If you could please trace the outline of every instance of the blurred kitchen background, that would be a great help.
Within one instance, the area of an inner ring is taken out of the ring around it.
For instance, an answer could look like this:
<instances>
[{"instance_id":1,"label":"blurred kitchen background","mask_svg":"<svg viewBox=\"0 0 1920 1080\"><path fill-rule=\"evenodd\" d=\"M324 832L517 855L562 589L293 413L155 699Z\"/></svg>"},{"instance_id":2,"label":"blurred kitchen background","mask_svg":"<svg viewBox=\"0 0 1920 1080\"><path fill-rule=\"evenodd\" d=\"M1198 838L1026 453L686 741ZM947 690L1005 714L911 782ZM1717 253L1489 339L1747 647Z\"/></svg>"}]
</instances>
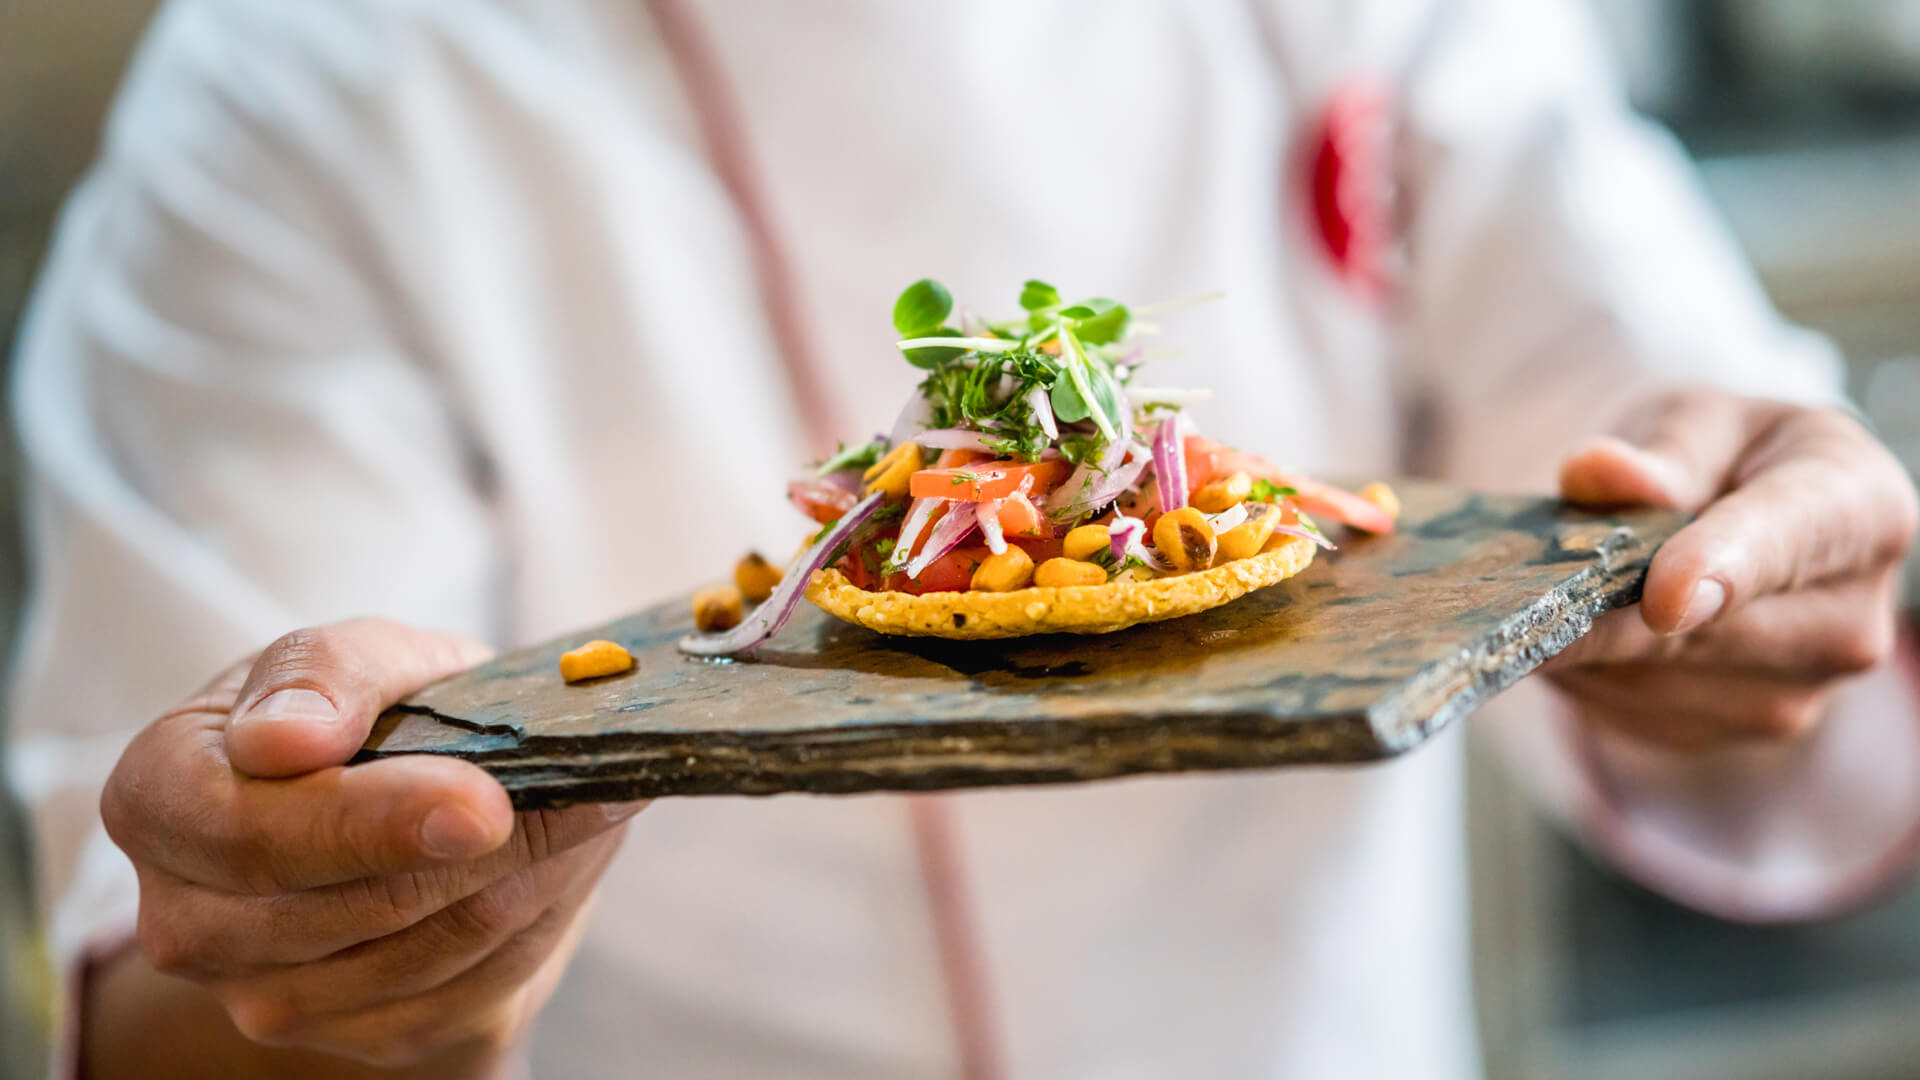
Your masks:
<instances>
[{"instance_id":1,"label":"blurred kitchen background","mask_svg":"<svg viewBox=\"0 0 1920 1080\"><path fill-rule=\"evenodd\" d=\"M1920 887L1912 887L1860 914L1822 926L1770 930L1730 926L1689 913L1620 881L1541 825L1495 769L1476 761L1472 800L1481 1014L1492 1080L1719 1080L1920 1080ZM1851 391L1882 436L1920 473L1920 0L1593 0L1639 104L1670 125L1701 162L1707 184L1787 314L1834 336L1851 357ZM149 0L0 0L0 355L4 355L58 202L85 164L123 62L152 6ZM0 811L0 1080L38 1076L35 1052L53 1012L29 907L18 818ZM21 584L16 522L0 517L0 646L9 632ZM17 473L0 468L0 506L12 513ZM1908 582L1908 606L1920 611L1920 577Z\"/></svg>"}]
</instances>

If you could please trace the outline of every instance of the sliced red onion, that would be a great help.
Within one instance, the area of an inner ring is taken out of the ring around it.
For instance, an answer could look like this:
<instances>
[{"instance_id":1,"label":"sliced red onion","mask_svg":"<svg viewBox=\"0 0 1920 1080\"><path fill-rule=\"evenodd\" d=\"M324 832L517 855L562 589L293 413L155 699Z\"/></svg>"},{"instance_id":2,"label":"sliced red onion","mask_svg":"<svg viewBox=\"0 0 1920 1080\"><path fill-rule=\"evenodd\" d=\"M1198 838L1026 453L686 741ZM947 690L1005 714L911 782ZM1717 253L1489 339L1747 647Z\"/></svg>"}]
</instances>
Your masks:
<instances>
[{"instance_id":1,"label":"sliced red onion","mask_svg":"<svg viewBox=\"0 0 1920 1080\"><path fill-rule=\"evenodd\" d=\"M1047 388L1037 383L1025 397L1035 420L1050 440L1058 440L1059 432Z\"/></svg>"},{"instance_id":2,"label":"sliced red onion","mask_svg":"<svg viewBox=\"0 0 1920 1080\"><path fill-rule=\"evenodd\" d=\"M999 519L1004 499L982 500L976 504L975 516L980 530L990 551L994 554L1002 554L1007 550L1007 546Z\"/></svg>"},{"instance_id":3,"label":"sliced red onion","mask_svg":"<svg viewBox=\"0 0 1920 1080\"><path fill-rule=\"evenodd\" d=\"M912 436L912 440L924 447L943 450L958 449L992 452L987 435L981 432L967 429L951 428L924 430Z\"/></svg>"},{"instance_id":4,"label":"sliced red onion","mask_svg":"<svg viewBox=\"0 0 1920 1080\"><path fill-rule=\"evenodd\" d=\"M1222 534L1245 522L1248 515L1245 502L1234 505L1227 510L1217 514L1209 516L1208 521L1210 527L1216 535Z\"/></svg>"},{"instance_id":5,"label":"sliced red onion","mask_svg":"<svg viewBox=\"0 0 1920 1080\"><path fill-rule=\"evenodd\" d=\"M1110 502L1133 487L1152 459L1142 444L1115 441L1108 449L1099 465L1083 464L1048 499L1047 513L1056 522L1076 521Z\"/></svg>"},{"instance_id":6,"label":"sliced red onion","mask_svg":"<svg viewBox=\"0 0 1920 1080\"><path fill-rule=\"evenodd\" d=\"M950 503L949 511L934 528L921 553L908 563L906 571L909 578L916 580L927 567L956 548L978 525L977 517L964 511L965 503Z\"/></svg>"},{"instance_id":7,"label":"sliced red onion","mask_svg":"<svg viewBox=\"0 0 1920 1080\"><path fill-rule=\"evenodd\" d=\"M911 394L898 416L888 437L889 444L896 446L911 439L929 424L932 414L931 405L917 388Z\"/></svg>"},{"instance_id":8,"label":"sliced red onion","mask_svg":"<svg viewBox=\"0 0 1920 1080\"><path fill-rule=\"evenodd\" d=\"M856 498L861 487L863 470L857 467L848 467L818 478L818 483L834 487ZM851 498L847 505L851 506Z\"/></svg>"},{"instance_id":9,"label":"sliced red onion","mask_svg":"<svg viewBox=\"0 0 1920 1080\"><path fill-rule=\"evenodd\" d=\"M874 516L886 499L885 493L876 492L862 500L839 519L800 557L767 599L759 605L735 628L719 635L694 634L683 638L676 644L681 652L698 656L715 656L739 653L756 647L779 631L804 595L814 573L826 566L839 548L853 539Z\"/></svg>"},{"instance_id":10,"label":"sliced red onion","mask_svg":"<svg viewBox=\"0 0 1920 1080\"><path fill-rule=\"evenodd\" d=\"M1153 457L1155 478L1159 507L1164 512L1170 512L1187 505L1187 476L1184 451L1180 437L1180 417L1174 416L1163 420L1156 429L1153 440Z\"/></svg>"},{"instance_id":11,"label":"sliced red onion","mask_svg":"<svg viewBox=\"0 0 1920 1080\"><path fill-rule=\"evenodd\" d=\"M1124 515L1117 515L1108 525L1110 540L1110 550L1116 565L1123 563L1129 549L1145 534L1145 521Z\"/></svg>"},{"instance_id":12,"label":"sliced red onion","mask_svg":"<svg viewBox=\"0 0 1920 1080\"><path fill-rule=\"evenodd\" d=\"M1142 563L1157 572L1167 572L1172 569L1170 565L1162 560L1143 539L1137 539L1128 549L1128 556L1140 559Z\"/></svg>"},{"instance_id":13,"label":"sliced red onion","mask_svg":"<svg viewBox=\"0 0 1920 1080\"><path fill-rule=\"evenodd\" d=\"M935 511L945 500L921 498L912 502L887 564L888 570L900 570L908 560L914 545L925 530Z\"/></svg>"},{"instance_id":14,"label":"sliced red onion","mask_svg":"<svg viewBox=\"0 0 1920 1080\"><path fill-rule=\"evenodd\" d=\"M1082 461L1065 481L1045 499L1045 508L1051 511L1076 500L1076 494L1093 482L1096 474L1109 473L1122 464L1128 449L1127 444L1116 440L1108 443L1098 461Z\"/></svg>"},{"instance_id":15,"label":"sliced red onion","mask_svg":"<svg viewBox=\"0 0 1920 1080\"><path fill-rule=\"evenodd\" d=\"M858 480L856 475L854 488L850 490L836 481L805 479L791 481L788 486L788 497L790 502L803 513L812 516L814 504L827 507L842 515L855 505Z\"/></svg>"},{"instance_id":16,"label":"sliced red onion","mask_svg":"<svg viewBox=\"0 0 1920 1080\"><path fill-rule=\"evenodd\" d=\"M1147 542L1148 536L1144 521L1121 515L1110 526L1111 544L1117 565L1124 569L1126 558L1136 558L1150 568L1158 572L1167 572L1170 566L1160 559ZM1121 539L1123 528L1126 538L1123 545Z\"/></svg>"},{"instance_id":17,"label":"sliced red onion","mask_svg":"<svg viewBox=\"0 0 1920 1080\"><path fill-rule=\"evenodd\" d=\"M1275 526L1274 532L1309 539L1325 550L1337 550L1334 544L1317 530L1313 530L1297 525L1280 524Z\"/></svg>"}]
</instances>

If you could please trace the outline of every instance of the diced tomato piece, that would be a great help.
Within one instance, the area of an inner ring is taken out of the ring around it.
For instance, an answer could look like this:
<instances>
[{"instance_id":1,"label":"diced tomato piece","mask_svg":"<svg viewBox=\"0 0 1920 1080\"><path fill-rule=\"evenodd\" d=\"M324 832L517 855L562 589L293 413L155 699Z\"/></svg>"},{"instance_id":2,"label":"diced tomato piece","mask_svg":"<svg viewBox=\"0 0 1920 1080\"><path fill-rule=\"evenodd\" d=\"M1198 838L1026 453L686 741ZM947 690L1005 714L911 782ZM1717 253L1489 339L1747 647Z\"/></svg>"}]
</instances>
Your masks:
<instances>
[{"instance_id":1,"label":"diced tomato piece","mask_svg":"<svg viewBox=\"0 0 1920 1080\"><path fill-rule=\"evenodd\" d=\"M1331 519L1361 530L1384 535L1394 531L1394 517L1379 506L1343 489L1287 472L1263 458L1199 436L1188 436L1184 443L1190 491L1214 480L1240 471L1277 485L1295 488L1298 494L1288 499L1308 514Z\"/></svg>"},{"instance_id":2,"label":"diced tomato piece","mask_svg":"<svg viewBox=\"0 0 1920 1080\"><path fill-rule=\"evenodd\" d=\"M970 589L973 572L991 554L988 548L966 546L957 548L932 562L924 568L917 579L909 579L905 573L897 573L889 576L886 582L886 589L919 595L930 592L953 591L965 591Z\"/></svg>"},{"instance_id":3,"label":"diced tomato piece","mask_svg":"<svg viewBox=\"0 0 1920 1080\"><path fill-rule=\"evenodd\" d=\"M850 584L858 588L871 590L876 582L875 575L868 569L867 560L859 549L849 552L833 565L846 576Z\"/></svg>"},{"instance_id":4,"label":"diced tomato piece","mask_svg":"<svg viewBox=\"0 0 1920 1080\"><path fill-rule=\"evenodd\" d=\"M1048 522L1035 505L1026 495L1017 492L1005 498L998 519L1004 534L1008 537L1042 537L1050 535L1051 530Z\"/></svg>"},{"instance_id":5,"label":"diced tomato piece","mask_svg":"<svg viewBox=\"0 0 1920 1080\"><path fill-rule=\"evenodd\" d=\"M1394 516L1381 507L1346 490L1305 478L1281 473L1265 477L1275 484L1294 487L1299 493L1289 498L1308 514L1337 520L1354 528L1381 535L1393 533L1395 526Z\"/></svg>"},{"instance_id":6,"label":"diced tomato piece","mask_svg":"<svg viewBox=\"0 0 1920 1080\"><path fill-rule=\"evenodd\" d=\"M1241 459L1251 457L1221 443L1196 435L1190 435L1185 438L1183 445L1186 461L1187 481L1190 492L1217 478L1231 474L1236 468L1228 463L1236 458Z\"/></svg>"},{"instance_id":7,"label":"diced tomato piece","mask_svg":"<svg viewBox=\"0 0 1920 1080\"><path fill-rule=\"evenodd\" d=\"M809 480L795 480L788 485L788 498L794 506L817 522L824 524L837 520L857 503L857 498L853 493L824 482Z\"/></svg>"},{"instance_id":8,"label":"diced tomato piece","mask_svg":"<svg viewBox=\"0 0 1920 1080\"><path fill-rule=\"evenodd\" d=\"M963 467L926 469L912 474L909 491L914 497L936 498L965 501L979 501L1004 498L1021 491L1023 482L1032 478L1026 493L1029 497L1042 495L1064 480L1070 470L1069 464L1063 458L1032 463L997 460L978 463Z\"/></svg>"},{"instance_id":9,"label":"diced tomato piece","mask_svg":"<svg viewBox=\"0 0 1920 1080\"><path fill-rule=\"evenodd\" d=\"M993 455L985 451L969 449L948 449L940 452L933 467L937 469L954 468L992 459Z\"/></svg>"},{"instance_id":10,"label":"diced tomato piece","mask_svg":"<svg viewBox=\"0 0 1920 1080\"><path fill-rule=\"evenodd\" d=\"M1036 566L1049 559L1061 556L1063 549L1063 536L1050 536L1042 538L1008 537L1009 543L1019 547L1026 551Z\"/></svg>"}]
</instances>

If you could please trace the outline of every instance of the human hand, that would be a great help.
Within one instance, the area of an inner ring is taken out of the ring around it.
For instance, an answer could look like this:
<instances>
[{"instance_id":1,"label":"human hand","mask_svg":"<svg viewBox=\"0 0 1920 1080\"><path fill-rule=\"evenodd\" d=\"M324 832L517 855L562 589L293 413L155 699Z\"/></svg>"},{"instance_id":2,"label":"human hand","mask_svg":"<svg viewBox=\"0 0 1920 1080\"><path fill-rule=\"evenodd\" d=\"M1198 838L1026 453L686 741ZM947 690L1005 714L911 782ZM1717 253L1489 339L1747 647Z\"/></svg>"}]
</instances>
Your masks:
<instances>
[{"instance_id":1,"label":"human hand","mask_svg":"<svg viewBox=\"0 0 1920 1080\"><path fill-rule=\"evenodd\" d=\"M345 767L383 708L412 690L485 658L484 646L379 620L358 620L289 634L144 729L126 749L104 791L100 810L109 835L132 859L140 879L139 945L154 969L195 982L216 998L240 1034L260 1044L313 1051L376 1066L427 1065L444 1055L485 1063L505 1053L554 988L583 928L583 910L639 803L514 813L502 787L476 766L449 758L412 755Z\"/></svg>"},{"instance_id":2,"label":"human hand","mask_svg":"<svg viewBox=\"0 0 1920 1080\"><path fill-rule=\"evenodd\" d=\"M1568 458L1561 471L1562 494L1573 502L1597 506L1635 504L1677 508L1699 515L1655 554L1639 607L1611 613L1544 669L1572 697L1586 719L1670 748L1697 751L1744 739L1794 739L1818 723L1828 695L1841 679L1879 664L1893 649L1898 571L1920 519L1912 484L1894 457L1855 421L1839 411L1810 409L1694 389L1659 398L1620 438L1598 439Z\"/></svg>"}]
</instances>

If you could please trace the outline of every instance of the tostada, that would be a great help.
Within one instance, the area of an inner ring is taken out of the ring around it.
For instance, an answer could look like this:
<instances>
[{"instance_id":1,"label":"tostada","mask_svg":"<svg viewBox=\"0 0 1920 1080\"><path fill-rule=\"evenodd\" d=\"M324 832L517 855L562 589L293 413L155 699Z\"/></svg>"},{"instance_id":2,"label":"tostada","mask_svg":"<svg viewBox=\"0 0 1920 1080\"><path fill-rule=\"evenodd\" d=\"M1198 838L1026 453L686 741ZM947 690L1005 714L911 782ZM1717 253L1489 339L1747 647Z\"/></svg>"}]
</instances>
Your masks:
<instances>
[{"instance_id":1,"label":"tostada","mask_svg":"<svg viewBox=\"0 0 1920 1080\"><path fill-rule=\"evenodd\" d=\"M840 451L788 486L790 501L822 526L779 582L771 585L765 560L750 555L736 575L742 587L717 600L710 589L696 604L703 632L681 642L683 652L721 656L750 649L774 635L803 596L834 616L891 634L990 639L1052 632L1101 633L1207 610L1300 572L1327 541L1315 516L1373 533L1391 532L1397 510L1391 489L1375 484L1356 496L1198 435L1186 412L1206 391L1149 387L1136 380L1143 351L1131 338L1146 328L1126 306L1102 298L1069 304L1045 282L1028 281L1019 297L1024 316L995 324L955 310L947 289L923 279L900 295L893 314L905 360L925 373L890 433ZM761 602L741 619L738 591Z\"/></svg>"}]
</instances>

